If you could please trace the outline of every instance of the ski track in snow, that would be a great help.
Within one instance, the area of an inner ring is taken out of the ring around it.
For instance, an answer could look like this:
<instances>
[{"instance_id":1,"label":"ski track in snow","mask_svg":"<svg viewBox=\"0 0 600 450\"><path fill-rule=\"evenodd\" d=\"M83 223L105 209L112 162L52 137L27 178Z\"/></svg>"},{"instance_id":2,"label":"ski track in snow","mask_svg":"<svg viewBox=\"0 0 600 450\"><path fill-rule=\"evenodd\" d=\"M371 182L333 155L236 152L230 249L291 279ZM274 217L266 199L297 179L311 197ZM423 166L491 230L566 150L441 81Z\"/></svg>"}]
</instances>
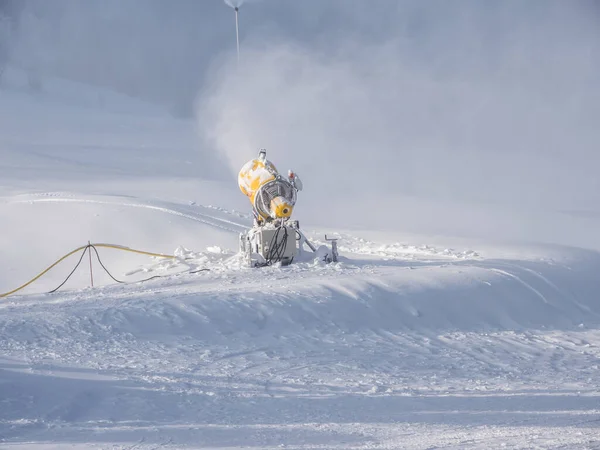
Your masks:
<instances>
[{"instance_id":1,"label":"ski track in snow","mask_svg":"<svg viewBox=\"0 0 600 450\"><path fill-rule=\"evenodd\" d=\"M450 299L436 300L449 274L464 273L467 281L446 289L459 289L456 299L471 296L472 282L484 289L508 283L521 304L539 300L549 308L584 307L541 274L548 266L538 261L535 270L520 263L449 257L447 251L409 254L405 245L398 252L345 234L359 252L343 255L340 264L302 263L286 268L245 269L232 263L236 255L219 251L182 254L188 267L211 263L211 272L185 274L138 284L10 298L0 306L2 391L7 399L0 418L0 448L43 448L46 441L90 448L381 448L594 448L599 416L600 334L595 328L578 327L572 310L570 324L541 320L541 328L526 326L542 309L494 323L488 317L512 314L501 298L490 297L492 313L471 311L462 321ZM200 207L86 199L69 201L139 207L176 215L217 227L244 224L189 210ZM398 283L398 270L410 273L410 284ZM423 272L423 286L414 286L414 276ZM166 262L158 260L149 271L159 271ZM366 261L352 259L367 255L381 257Z\"/></svg>"},{"instance_id":2,"label":"ski track in snow","mask_svg":"<svg viewBox=\"0 0 600 450\"><path fill-rule=\"evenodd\" d=\"M481 260L431 261L431 254L420 263L413 258L356 263L350 257L337 264L301 263L288 268L244 269L227 263L233 256L215 250L206 254L185 253L186 261L212 261L216 270L199 274L184 274L145 283L13 298L0 305L2 392L8 392L0 421L1 448L43 448L46 441L90 448L371 448L594 448L599 427L600 333L597 329L550 321L538 328L526 326L541 310L494 325L473 311L462 321L450 299L437 300L435 282L432 293L403 295L404 283L397 284L397 270L426 273L425 281L459 270L485 288L508 283L521 304L539 300L548 307L571 308L560 289L542 275L543 262L534 270L516 263ZM499 316L511 312L498 298ZM380 246L375 246L371 255L381 255ZM460 287L467 296L470 282Z\"/></svg>"},{"instance_id":3,"label":"ski track in snow","mask_svg":"<svg viewBox=\"0 0 600 450\"><path fill-rule=\"evenodd\" d=\"M202 223L217 228L232 232L240 232L246 229L248 226L228 220L194 211L184 211L173 209L173 204L168 207L144 203L140 202L136 203L124 202L116 200L101 200L89 198L62 197L66 194L50 193L36 194L41 198L31 198L27 200L21 200L13 201L13 203L31 203L60 202L67 203L71 202L112 205L136 208L143 208L157 211L181 217Z\"/></svg>"},{"instance_id":4,"label":"ski track in snow","mask_svg":"<svg viewBox=\"0 0 600 450\"><path fill-rule=\"evenodd\" d=\"M52 448L53 442L78 448L371 448L595 448L599 418L600 340L597 305L587 304L554 283L542 273L563 268L543 261L491 261L472 251L458 251L405 244L379 244L344 233L340 237L341 262L327 265L317 261L300 262L287 268L243 269L235 254L216 247L200 253L179 248L177 261L159 260L131 271L158 274L183 266L187 269L211 268L210 272L185 273L147 282L10 298L0 305L0 368L4 406L0 418L0 448ZM178 216L236 234L250 222L224 209L118 197L99 197L50 192L9 200L14 203L72 202L140 208ZM501 288L515 297L515 305L494 291Z\"/></svg>"},{"instance_id":5,"label":"ski track in snow","mask_svg":"<svg viewBox=\"0 0 600 450\"><path fill-rule=\"evenodd\" d=\"M330 265L307 257L288 267L244 268L236 253L215 242L205 249L177 247L174 260L155 259L129 265L121 260L121 277L133 282L84 288L68 285L54 294L15 295L0 301L0 449L20 449L259 449L600 449L600 304L598 300L600 255L583 249L547 249L510 257L487 250L426 245L393 236L374 241L353 232L340 232L340 262ZM170 131L166 115L145 124L142 105L121 108L119 117L104 110L88 117L97 101L82 102L83 85L71 96L66 82L59 90L47 81L42 106L20 91L5 91L8 108L0 104L7 126L0 122L0 140L9 163L3 170L20 194L1 198L0 208L17 206L3 218L20 213L43 223L35 209L54 205L67 218L50 231L70 230L70 208L92 207L96 213L115 205L127 212L106 226L104 215L92 225L122 231L125 227L145 226L149 214L180 219L190 236L205 234L233 238L251 224L251 216L221 206L178 203L173 180L150 179L154 194L120 195L118 180L106 195L85 194L84 173L122 175L129 184L129 172L154 177L163 167L165 148L180 148L172 139L185 128L180 121ZM95 163L96 148L78 162L79 141L94 144L99 134L104 138L101 150L111 151L110 164ZM46 186L43 179L13 179L14 173L45 175L51 169L58 166L65 186ZM35 130L51 126L50 143L29 144ZM322 231L307 229L306 234L317 245L326 245ZM36 253L11 242L9 227L4 245L15 252ZM169 176L177 175L178 165L169 165ZM149 275L162 276L146 282L134 282ZM159 222L154 237L162 233L165 221ZM71 107L61 104L57 99L73 99ZM166 147L152 148L154 138ZM156 122L164 133L153 135ZM130 147L138 153L126 160ZM12 254L3 255L3 263L9 263ZM16 217L12 227L25 225Z\"/></svg>"},{"instance_id":6,"label":"ski track in snow","mask_svg":"<svg viewBox=\"0 0 600 450\"><path fill-rule=\"evenodd\" d=\"M248 445L255 448L276 448L283 441L290 448L427 448L434 446L455 448L524 447L559 448L591 442L598 426L598 396L597 385L600 356L598 331L449 331L370 328L336 319L339 311L323 314L328 301L313 296L298 300L283 296L253 297L247 289L245 295L205 297L171 288L168 300L157 286L133 293L130 288L110 287L99 293L70 292L53 301L26 299L2 307L3 391L11 391L0 425L6 445L23 435L35 442L38 436L56 441L101 443L143 439L140 449L166 444L167 448L212 448Z\"/></svg>"}]
</instances>

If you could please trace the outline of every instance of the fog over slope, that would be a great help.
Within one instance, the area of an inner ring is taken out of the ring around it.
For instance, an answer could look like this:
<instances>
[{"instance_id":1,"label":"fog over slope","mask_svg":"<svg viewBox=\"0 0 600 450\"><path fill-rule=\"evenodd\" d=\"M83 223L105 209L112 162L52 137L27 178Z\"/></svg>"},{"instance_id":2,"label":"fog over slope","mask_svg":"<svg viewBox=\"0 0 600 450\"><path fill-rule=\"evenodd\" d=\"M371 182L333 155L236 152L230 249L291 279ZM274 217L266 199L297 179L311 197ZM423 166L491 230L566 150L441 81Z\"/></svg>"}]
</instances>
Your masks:
<instances>
[{"instance_id":1,"label":"fog over slope","mask_svg":"<svg viewBox=\"0 0 600 450\"><path fill-rule=\"evenodd\" d=\"M506 1L497 3L469 1L312 1L266 0L245 2L240 9L241 61L236 67L234 13L223 1L109 1L100 3L65 0L49 3L31 1L22 18L14 59L39 70L107 86L164 104L179 114L195 109L199 152L222 155L229 163L231 172L222 174L234 180L238 168L262 146L281 169L296 168L307 185L298 210L313 220L322 220L321 211L333 212L332 221L382 225L396 220L396 226L460 234L473 232L519 239L530 238L581 245L593 236L582 236L597 208L600 192L597 179L600 105L600 13L594 1Z\"/></svg>"}]
</instances>

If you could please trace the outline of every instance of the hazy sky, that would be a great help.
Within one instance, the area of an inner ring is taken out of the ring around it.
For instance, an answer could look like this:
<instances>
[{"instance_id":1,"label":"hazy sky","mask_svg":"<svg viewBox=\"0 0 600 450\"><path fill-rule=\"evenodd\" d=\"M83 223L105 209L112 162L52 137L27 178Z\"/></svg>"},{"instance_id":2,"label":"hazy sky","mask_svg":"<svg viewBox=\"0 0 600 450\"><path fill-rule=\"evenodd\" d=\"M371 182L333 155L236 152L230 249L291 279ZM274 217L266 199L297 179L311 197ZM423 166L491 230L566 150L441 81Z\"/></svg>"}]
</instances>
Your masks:
<instances>
[{"instance_id":1,"label":"hazy sky","mask_svg":"<svg viewBox=\"0 0 600 450\"><path fill-rule=\"evenodd\" d=\"M352 197L373 216L385 218L388 210L398 211L398 197L512 207L518 209L599 209L600 189L597 173L600 162L600 9L596 1L510 0L498 1L460 0L247 0L240 8L241 62L236 65L234 11L221 0L53 0L29 0L13 49L14 61L23 66L109 86L163 103L177 112L189 113L194 105L199 134L199 151L216 151L230 162L231 175L261 147L266 147L277 166L296 168L305 179L306 197L314 205L326 193L329 201L348 209L345 200Z\"/></svg>"},{"instance_id":2,"label":"hazy sky","mask_svg":"<svg viewBox=\"0 0 600 450\"><path fill-rule=\"evenodd\" d=\"M247 0L240 9L240 31L243 49L247 50L251 42L264 47L278 43L290 42L324 52L337 53L348 49L348 43L354 41L362 45L387 43L391 40L401 41L404 58L410 57L412 64L421 64L449 74L471 70L484 71L503 70L507 52L521 51L521 57L527 59L531 70L538 63L547 63L551 53L574 44L581 47L598 36L599 9L594 1L504 0L499 2L428 0ZM102 82L119 83L125 89L168 100L185 96L201 85L207 68L222 52L235 50L234 11L222 0L104 0L100 2L73 0L11 0L24 10L20 22L20 32L15 44L15 60L46 70L84 75Z\"/></svg>"}]
</instances>

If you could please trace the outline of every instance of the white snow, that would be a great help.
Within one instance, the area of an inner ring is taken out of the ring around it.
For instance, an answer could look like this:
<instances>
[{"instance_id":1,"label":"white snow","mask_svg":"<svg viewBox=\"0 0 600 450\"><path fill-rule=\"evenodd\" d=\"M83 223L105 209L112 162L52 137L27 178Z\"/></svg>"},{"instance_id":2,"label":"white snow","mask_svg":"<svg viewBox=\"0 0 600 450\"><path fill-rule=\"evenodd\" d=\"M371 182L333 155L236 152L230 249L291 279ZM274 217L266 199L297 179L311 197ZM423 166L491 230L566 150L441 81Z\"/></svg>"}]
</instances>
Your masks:
<instances>
[{"instance_id":1,"label":"white snow","mask_svg":"<svg viewBox=\"0 0 600 450\"><path fill-rule=\"evenodd\" d=\"M340 261L331 265L310 258L287 267L245 268L237 255L238 234L251 223L249 203L224 164L195 144L193 122L174 119L156 109L119 95L59 80L44 80L43 92L28 93L22 76L13 70L0 88L0 258L0 292L22 285L66 253L89 242L107 243L176 256L168 260L98 247L102 262L123 285L109 279L93 256L94 288L90 281L88 256L66 285L53 294L46 293L60 284L78 262L78 253L23 290L0 301L0 449L109 448L113 449L202 448L310 449L447 448L598 448L600 444L600 304L598 300L600 256L597 250L538 243L508 243L403 232L401 220L394 223L396 230L329 226L325 216L297 217L310 239L325 246L324 235L339 237Z\"/></svg>"}]
</instances>

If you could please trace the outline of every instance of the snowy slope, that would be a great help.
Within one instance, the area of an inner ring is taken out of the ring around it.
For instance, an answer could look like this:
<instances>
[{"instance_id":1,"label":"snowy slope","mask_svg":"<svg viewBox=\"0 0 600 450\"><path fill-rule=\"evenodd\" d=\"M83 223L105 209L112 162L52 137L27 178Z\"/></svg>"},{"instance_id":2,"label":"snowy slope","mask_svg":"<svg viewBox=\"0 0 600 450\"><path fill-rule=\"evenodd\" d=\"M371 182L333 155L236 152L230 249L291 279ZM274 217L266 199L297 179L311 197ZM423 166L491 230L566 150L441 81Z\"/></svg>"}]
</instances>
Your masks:
<instances>
[{"instance_id":1,"label":"snowy slope","mask_svg":"<svg viewBox=\"0 0 600 450\"><path fill-rule=\"evenodd\" d=\"M330 265L311 259L285 268L245 269L236 256L238 233L250 224L248 203L218 157L196 146L193 126L134 100L58 80L48 80L40 94L26 91L21 74L13 72L0 91L0 220L2 224L0 292L17 287L71 250L92 240L177 256L174 261L99 248L102 260L116 278L131 283L115 284L94 261L94 289L90 285L88 265L84 264L59 292L45 294L63 281L78 260L73 256L26 289L0 302L0 449L98 448L147 449L166 448L599 448L600 304L597 299L600 256L595 250L536 243L519 245L370 229L347 224L346 229L304 225L308 235L320 244L325 233L340 236L341 261ZM155 274L161 278L137 282Z\"/></svg>"}]
</instances>

